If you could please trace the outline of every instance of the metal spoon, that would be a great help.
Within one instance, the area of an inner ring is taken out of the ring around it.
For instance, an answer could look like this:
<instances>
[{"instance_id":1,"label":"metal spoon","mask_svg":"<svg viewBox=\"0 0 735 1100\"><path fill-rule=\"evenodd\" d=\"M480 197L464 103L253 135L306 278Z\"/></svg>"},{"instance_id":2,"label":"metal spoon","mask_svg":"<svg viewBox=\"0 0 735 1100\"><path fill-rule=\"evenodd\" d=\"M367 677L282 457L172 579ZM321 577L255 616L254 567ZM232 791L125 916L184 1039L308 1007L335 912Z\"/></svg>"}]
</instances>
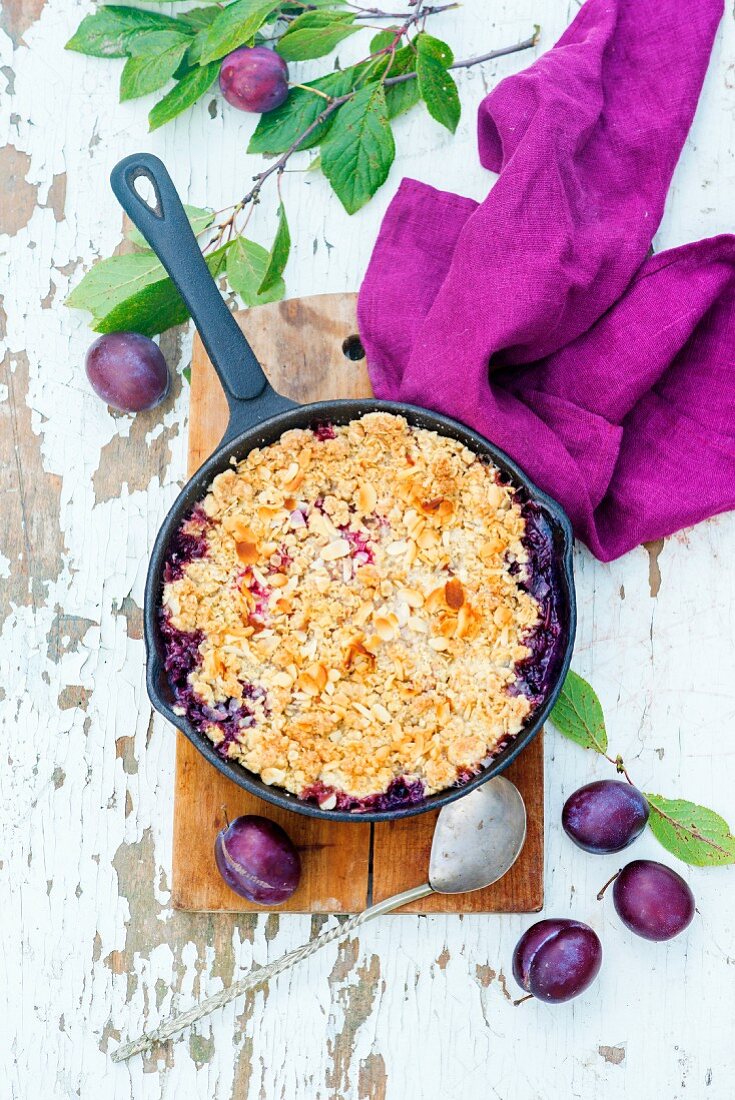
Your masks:
<instances>
[{"instance_id":1,"label":"metal spoon","mask_svg":"<svg viewBox=\"0 0 735 1100\"><path fill-rule=\"evenodd\" d=\"M526 836L526 811L521 795L510 781L500 775L444 807L438 817L432 842L428 883L409 889L377 903L301 947L258 969L183 1014L169 1018L153 1031L119 1047L112 1055L113 1061L120 1062L166 1040L242 994L257 987L328 944L349 934L368 921L431 894L457 894L482 889L497 881L509 871L521 852Z\"/></svg>"}]
</instances>

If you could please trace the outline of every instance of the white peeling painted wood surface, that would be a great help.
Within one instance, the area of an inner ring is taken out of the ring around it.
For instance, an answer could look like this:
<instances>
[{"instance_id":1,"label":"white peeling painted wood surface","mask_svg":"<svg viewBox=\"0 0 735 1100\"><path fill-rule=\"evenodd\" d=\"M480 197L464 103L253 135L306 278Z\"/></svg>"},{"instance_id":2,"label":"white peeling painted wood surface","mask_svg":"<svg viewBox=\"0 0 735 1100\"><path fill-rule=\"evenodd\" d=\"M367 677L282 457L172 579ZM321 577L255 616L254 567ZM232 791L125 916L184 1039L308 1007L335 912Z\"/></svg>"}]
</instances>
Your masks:
<instances>
[{"instance_id":1,"label":"white peeling painted wood surface","mask_svg":"<svg viewBox=\"0 0 735 1100\"><path fill-rule=\"evenodd\" d=\"M0 37L0 246L3 254L2 317L6 325L0 397L2 503L0 581L6 591L0 625L0 711L4 720L0 785L0 1098L11 1098L347 1100L606 1098L732 1098L735 946L732 869L687 871L700 911L686 937L660 946L632 938L594 894L619 864L618 857L592 858L572 847L558 826L562 800L582 782L609 774L608 765L552 734L548 735L546 913L589 920L604 940L605 962L598 984L568 1007L512 1006L511 951L530 918L392 917L366 929L357 941L328 949L245 1005L237 1003L157 1055L115 1067L108 1057L118 1040L302 942L319 925L304 917L193 916L171 911L169 889L173 736L146 702L140 610L148 548L185 472L187 389L180 381L165 408L137 419L111 416L87 387L82 362L90 337L84 316L62 307L63 298L93 261L121 243L121 216L106 183L113 162L140 147L160 153L189 201L218 207L243 193L258 161L242 152L254 120L207 100L170 127L146 136L146 103L117 104L118 64L64 53L63 44L93 5L89 0L9 0L2 14ZM575 668L593 680L605 703L611 740L642 787L696 799L734 819L735 707L735 517L727 515L606 567L577 552L580 622ZM290 295L357 289L386 203L403 173L481 198L492 180L475 157L475 108L495 80L528 64L528 53L459 75L463 119L454 140L417 109L397 124L399 155L387 185L364 211L349 219L317 174L285 176L286 199L296 243L287 274ZM697 117L672 188L658 248L732 229L735 177L735 23L728 5ZM523 39L537 22L547 49L578 9L560 0L469 0L434 24L462 56ZM167 356L180 372L187 362L191 336L184 332L163 339ZM259 210L254 235L268 242L275 226L272 195ZM649 835L635 849L636 857L662 855Z\"/></svg>"}]
</instances>

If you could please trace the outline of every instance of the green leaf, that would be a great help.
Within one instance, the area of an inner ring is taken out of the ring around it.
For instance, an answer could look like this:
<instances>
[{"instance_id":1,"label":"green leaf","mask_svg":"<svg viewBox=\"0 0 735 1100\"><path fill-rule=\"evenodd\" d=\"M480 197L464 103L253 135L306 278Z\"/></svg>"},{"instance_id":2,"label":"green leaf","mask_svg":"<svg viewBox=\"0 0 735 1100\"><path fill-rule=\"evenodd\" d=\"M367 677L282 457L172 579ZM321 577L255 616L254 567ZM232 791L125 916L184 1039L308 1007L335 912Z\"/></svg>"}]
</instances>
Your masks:
<instances>
[{"instance_id":1,"label":"green leaf","mask_svg":"<svg viewBox=\"0 0 735 1100\"><path fill-rule=\"evenodd\" d=\"M395 85L389 85L385 87L386 101L388 108L389 119L393 119L416 105L421 99L417 80L415 76L410 79ZM416 63L416 53L409 47L404 47L396 51L390 64L386 63L385 71L389 77L398 76L410 73L415 73Z\"/></svg>"},{"instance_id":2,"label":"green leaf","mask_svg":"<svg viewBox=\"0 0 735 1100\"><path fill-rule=\"evenodd\" d=\"M559 697L550 715L551 720L561 733L584 748L593 749L602 754L607 752L608 741L601 704L591 685L577 674L570 670L567 675Z\"/></svg>"},{"instance_id":3,"label":"green leaf","mask_svg":"<svg viewBox=\"0 0 735 1100\"><path fill-rule=\"evenodd\" d=\"M195 234L198 235L211 225L214 219L214 211L184 203L184 209ZM126 233L126 238L136 246L150 251L150 247L138 229L133 226Z\"/></svg>"},{"instance_id":4,"label":"green leaf","mask_svg":"<svg viewBox=\"0 0 735 1100\"><path fill-rule=\"evenodd\" d=\"M223 9L208 28L200 32L201 44L200 64L205 64L223 57L238 47L249 42L270 14L278 6L279 0L235 0L236 1Z\"/></svg>"},{"instance_id":5,"label":"green leaf","mask_svg":"<svg viewBox=\"0 0 735 1100\"><path fill-rule=\"evenodd\" d=\"M178 15L178 22L183 23L190 27L193 31L198 31L210 26L213 21L217 18L221 10L215 1L208 6L195 8Z\"/></svg>"},{"instance_id":6,"label":"green leaf","mask_svg":"<svg viewBox=\"0 0 735 1100\"><path fill-rule=\"evenodd\" d=\"M74 308L89 310L96 317L102 317L123 300L146 286L162 279L166 275L163 267L151 251L115 256L97 262L85 275L66 300L66 304Z\"/></svg>"},{"instance_id":7,"label":"green leaf","mask_svg":"<svg viewBox=\"0 0 735 1100\"><path fill-rule=\"evenodd\" d=\"M209 89L216 79L219 71L219 62L213 62L206 66L196 67L184 75L178 82L149 112L149 130L152 131L169 121L191 106Z\"/></svg>"},{"instance_id":8,"label":"green leaf","mask_svg":"<svg viewBox=\"0 0 735 1100\"><path fill-rule=\"evenodd\" d=\"M714 811L685 800L670 800L658 795L645 793L652 813L649 818L650 828L658 840L666 849L686 863L697 866L711 866L735 863L735 840L726 821Z\"/></svg>"},{"instance_id":9,"label":"green leaf","mask_svg":"<svg viewBox=\"0 0 735 1100\"><path fill-rule=\"evenodd\" d=\"M278 225L275 237L268 258L266 269L258 289L259 294L264 294L276 286L284 271L290 251L291 241L289 229L284 206L280 203L278 213Z\"/></svg>"},{"instance_id":10,"label":"green leaf","mask_svg":"<svg viewBox=\"0 0 735 1100\"><path fill-rule=\"evenodd\" d=\"M461 107L457 87L447 67L453 63L453 55L449 46L432 36L422 33L415 38L418 52L416 60L416 68L419 92L424 101L431 116L454 134L461 114Z\"/></svg>"},{"instance_id":11,"label":"green leaf","mask_svg":"<svg viewBox=\"0 0 735 1100\"><path fill-rule=\"evenodd\" d=\"M262 115L248 145L247 152L273 155L285 152L307 128L314 123L320 114L329 105L324 95L336 98L350 91L356 76L356 70L353 68L332 73L307 84L304 88L315 88L325 95L299 88L292 89L287 99L281 107ZM333 118L329 118L319 125L299 147L300 150L308 149L320 143L332 125Z\"/></svg>"},{"instance_id":12,"label":"green leaf","mask_svg":"<svg viewBox=\"0 0 735 1100\"><path fill-rule=\"evenodd\" d=\"M191 366L186 366L182 371L182 376L187 383L187 384L191 385Z\"/></svg>"},{"instance_id":13,"label":"green leaf","mask_svg":"<svg viewBox=\"0 0 735 1100\"><path fill-rule=\"evenodd\" d=\"M95 332L133 331L152 336L186 320L190 314L169 277L152 252L145 252L114 257L98 262L85 276L66 301L67 306L89 310L93 315L93 328ZM226 260L226 253L233 244L229 242L205 258L213 277L221 273Z\"/></svg>"},{"instance_id":14,"label":"green leaf","mask_svg":"<svg viewBox=\"0 0 735 1100\"><path fill-rule=\"evenodd\" d=\"M372 39L370 43L370 53L374 54L393 45L396 39L399 28L396 26L380 30Z\"/></svg>"},{"instance_id":15,"label":"green leaf","mask_svg":"<svg viewBox=\"0 0 735 1100\"><path fill-rule=\"evenodd\" d=\"M259 288L264 279L269 260L269 252L257 243L238 237L227 255L227 278L231 287L249 307L269 302L280 300L285 295L285 283L279 276L265 293L260 293Z\"/></svg>"},{"instance_id":16,"label":"green leaf","mask_svg":"<svg viewBox=\"0 0 735 1100\"><path fill-rule=\"evenodd\" d=\"M188 48L189 39L178 33L167 31L159 31L133 40L130 45L131 54L122 71L120 85L120 101L122 102L148 94L160 88L172 77Z\"/></svg>"},{"instance_id":17,"label":"green leaf","mask_svg":"<svg viewBox=\"0 0 735 1100\"><path fill-rule=\"evenodd\" d=\"M277 52L287 61L299 61L317 58L328 55L342 40L364 28L353 25L355 17L352 13L325 11L307 11L295 19L281 38L276 47Z\"/></svg>"},{"instance_id":18,"label":"green leaf","mask_svg":"<svg viewBox=\"0 0 735 1100\"><path fill-rule=\"evenodd\" d=\"M415 106L421 99L418 82L415 78L385 88L388 115L391 120Z\"/></svg>"},{"instance_id":19,"label":"green leaf","mask_svg":"<svg viewBox=\"0 0 735 1100\"><path fill-rule=\"evenodd\" d=\"M381 84L377 83L363 87L337 111L335 120L321 146L322 169L348 213L355 213L369 200L386 179L395 156L395 146L391 130L384 91Z\"/></svg>"},{"instance_id":20,"label":"green leaf","mask_svg":"<svg viewBox=\"0 0 735 1100\"><path fill-rule=\"evenodd\" d=\"M128 56L131 41L141 34L165 30L182 29L177 20L165 15L136 8L113 5L108 5L85 17L72 37L66 44L66 49L97 57L118 58Z\"/></svg>"}]
</instances>

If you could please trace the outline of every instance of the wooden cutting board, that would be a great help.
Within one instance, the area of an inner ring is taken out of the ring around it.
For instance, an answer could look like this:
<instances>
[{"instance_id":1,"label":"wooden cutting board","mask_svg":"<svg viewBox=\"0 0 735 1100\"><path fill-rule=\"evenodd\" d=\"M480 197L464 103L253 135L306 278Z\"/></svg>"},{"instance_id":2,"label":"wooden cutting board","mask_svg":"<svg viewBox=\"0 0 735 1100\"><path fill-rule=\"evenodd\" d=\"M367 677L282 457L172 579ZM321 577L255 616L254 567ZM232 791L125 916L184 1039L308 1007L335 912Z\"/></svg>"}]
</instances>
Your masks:
<instances>
[{"instance_id":1,"label":"wooden cutting board","mask_svg":"<svg viewBox=\"0 0 735 1100\"><path fill-rule=\"evenodd\" d=\"M303 876L298 891L279 911L318 913L353 913L376 901L425 881L436 813L428 813L402 821L375 825L317 820L273 807L242 790L210 766L184 736L177 732L173 859L173 904L178 908L193 911L250 911L262 909L238 897L221 881L213 857L213 843L226 813L230 819L245 813L263 814L281 823L302 852ZM331 294L264 305L235 315L276 390L300 402L372 395L364 356L356 333L356 294ZM510 873L489 889L454 897L434 895L400 911L476 913L538 911L543 904L543 733L539 735L505 773L521 790L528 812L528 835L522 854ZM218 444L226 425L227 407L217 377L197 336L192 361L188 465L192 474Z\"/></svg>"}]
</instances>

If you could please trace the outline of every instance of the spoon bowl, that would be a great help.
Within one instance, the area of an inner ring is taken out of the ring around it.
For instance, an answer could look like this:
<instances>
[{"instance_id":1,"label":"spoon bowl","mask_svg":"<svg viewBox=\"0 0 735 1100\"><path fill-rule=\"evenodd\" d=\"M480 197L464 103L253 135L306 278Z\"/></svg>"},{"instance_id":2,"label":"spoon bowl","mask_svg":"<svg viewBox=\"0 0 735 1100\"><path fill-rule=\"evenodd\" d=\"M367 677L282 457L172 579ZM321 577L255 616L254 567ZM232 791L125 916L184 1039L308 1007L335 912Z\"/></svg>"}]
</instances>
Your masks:
<instances>
[{"instance_id":1,"label":"spoon bowl","mask_svg":"<svg viewBox=\"0 0 735 1100\"><path fill-rule=\"evenodd\" d=\"M498 775L462 798L443 807L438 817L432 842L429 870L429 881L432 891L442 894L458 894L485 888L503 877L516 861L525 842L527 821L525 805L517 788L506 778Z\"/></svg>"}]
</instances>

